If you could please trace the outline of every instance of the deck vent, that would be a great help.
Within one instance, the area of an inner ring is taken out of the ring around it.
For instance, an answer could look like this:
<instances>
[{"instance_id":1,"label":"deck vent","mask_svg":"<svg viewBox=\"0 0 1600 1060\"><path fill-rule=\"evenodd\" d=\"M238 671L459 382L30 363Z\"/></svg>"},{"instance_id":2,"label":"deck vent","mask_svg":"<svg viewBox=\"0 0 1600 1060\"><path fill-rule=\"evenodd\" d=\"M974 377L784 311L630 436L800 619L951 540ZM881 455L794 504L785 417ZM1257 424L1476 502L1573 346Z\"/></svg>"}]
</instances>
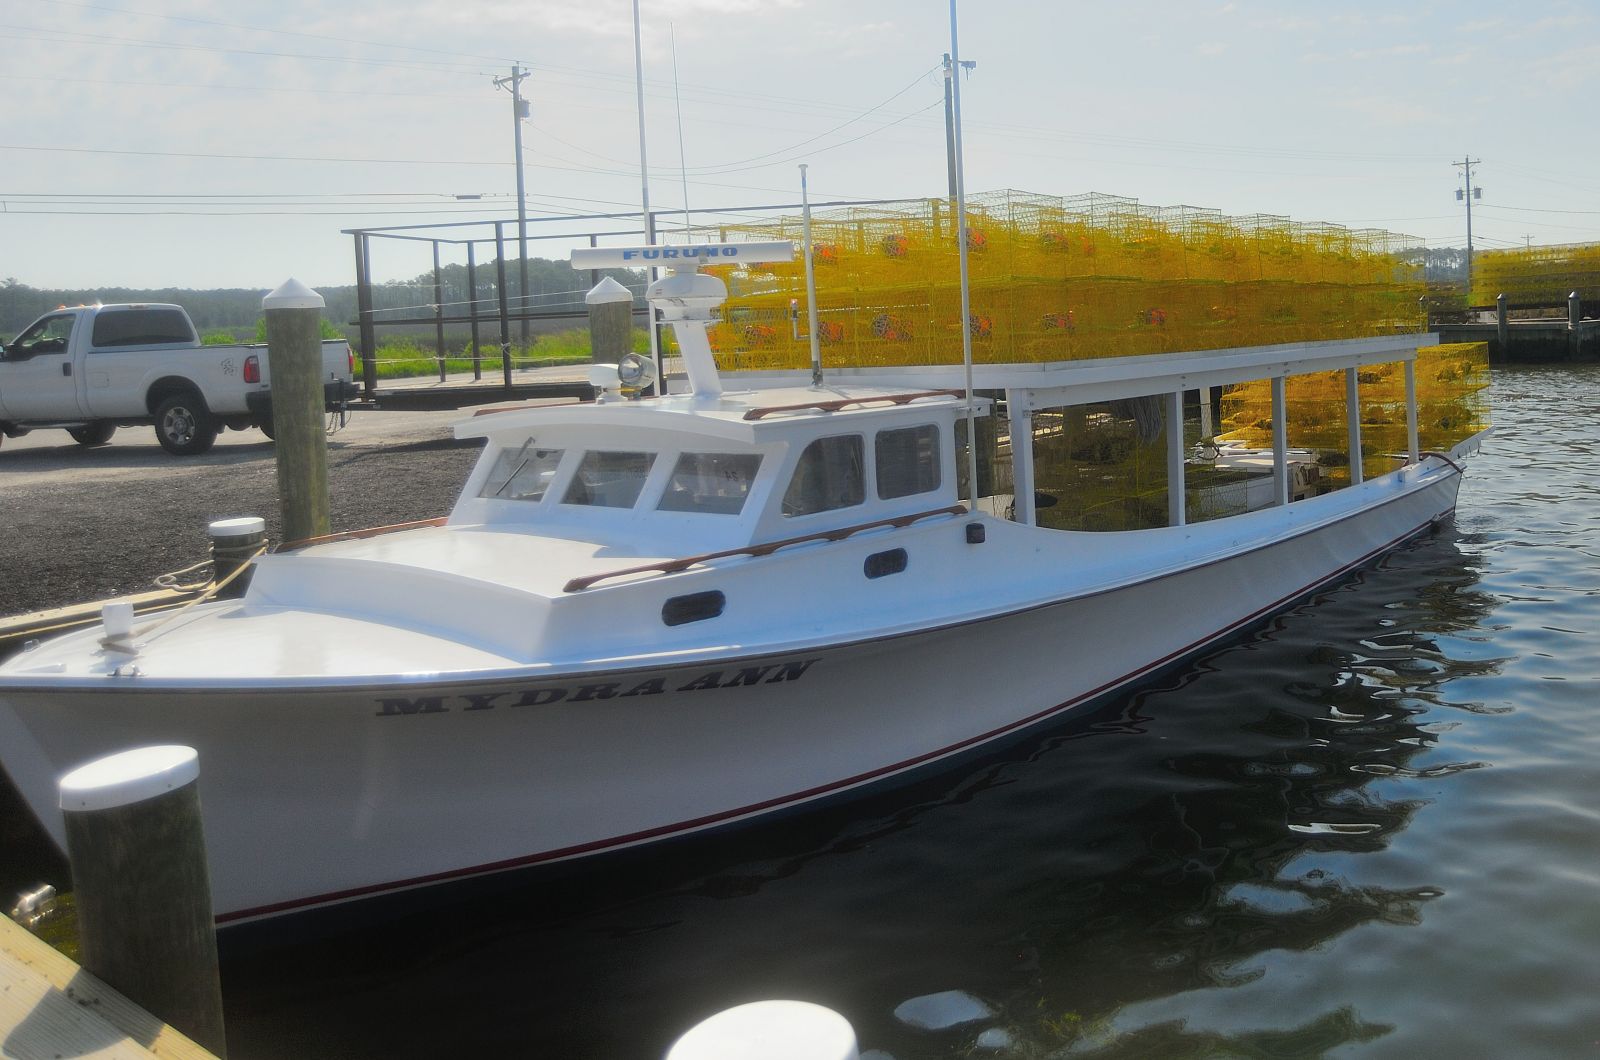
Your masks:
<instances>
[{"instance_id":1,"label":"deck vent","mask_svg":"<svg viewBox=\"0 0 1600 1060\"><path fill-rule=\"evenodd\" d=\"M968 523L965 528L965 534L967 543L972 544L984 543L986 539L986 529L984 525L980 523Z\"/></svg>"},{"instance_id":2,"label":"deck vent","mask_svg":"<svg viewBox=\"0 0 1600 1060\"><path fill-rule=\"evenodd\" d=\"M902 547L872 554L865 559L863 566L865 575L869 580L903 572L907 566L908 558L906 550Z\"/></svg>"},{"instance_id":3,"label":"deck vent","mask_svg":"<svg viewBox=\"0 0 1600 1060\"><path fill-rule=\"evenodd\" d=\"M662 609L662 620L666 626L674 626L717 617L723 613L726 601L724 593L720 591L708 591L674 597L667 600Z\"/></svg>"}]
</instances>

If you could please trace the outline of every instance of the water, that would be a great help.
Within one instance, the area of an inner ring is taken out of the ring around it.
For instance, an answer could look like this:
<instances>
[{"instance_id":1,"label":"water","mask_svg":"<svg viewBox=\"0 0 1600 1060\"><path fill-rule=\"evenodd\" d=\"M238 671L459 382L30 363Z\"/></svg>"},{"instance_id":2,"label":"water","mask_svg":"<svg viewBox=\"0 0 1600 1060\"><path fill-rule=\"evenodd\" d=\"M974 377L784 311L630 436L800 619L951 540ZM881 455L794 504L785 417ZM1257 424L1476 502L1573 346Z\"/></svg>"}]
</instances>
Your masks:
<instances>
[{"instance_id":1,"label":"water","mask_svg":"<svg viewBox=\"0 0 1600 1060\"><path fill-rule=\"evenodd\" d=\"M866 1049L894 1057L1571 1056L1600 1052L1600 745L1593 721L1600 682L1600 486L1589 459L1600 448L1600 367L1496 370L1492 394L1498 433L1472 462L1455 523L1171 680L966 769L844 812L797 820L308 945L229 957L223 968L233 1057L508 1055L653 1059L694 1022L724 1007L769 996L815 1000L847 1015ZM949 990L971 995L991 1014L947 1030L916 1029L893 1016L905 1000Z\"/></svg>"}]
</instances>

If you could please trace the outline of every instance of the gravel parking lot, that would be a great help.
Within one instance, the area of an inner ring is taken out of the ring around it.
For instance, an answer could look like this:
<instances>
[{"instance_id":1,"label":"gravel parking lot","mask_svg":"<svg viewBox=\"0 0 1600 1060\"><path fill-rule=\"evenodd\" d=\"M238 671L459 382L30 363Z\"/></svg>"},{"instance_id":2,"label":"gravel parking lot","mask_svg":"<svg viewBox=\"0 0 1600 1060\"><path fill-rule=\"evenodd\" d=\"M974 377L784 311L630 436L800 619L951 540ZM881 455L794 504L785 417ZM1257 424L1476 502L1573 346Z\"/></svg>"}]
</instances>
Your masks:
<instances>
[{"instance_id":1,"label":"gravel parking lot","mask_svg":"<svg viewBox=\"0 0 1600 1060\"><path fill-rule=\"evenodd\" d=\"M208 558L207 523L214 519L242 515L263 516L271 539L278 540L278 505L274 446L259 431L224 432L213 450L201 457L175 458L159 447L150 427L121 428L108 446L81 449L61 430L43 430L0 442L0 617L151 589L156 577ZM481 441L455 442L448 425L471 415L465 412L356 412L344 430L329 437L330 523L334 532L446 515L481 446Z\"/></svg>"}]
</instances>

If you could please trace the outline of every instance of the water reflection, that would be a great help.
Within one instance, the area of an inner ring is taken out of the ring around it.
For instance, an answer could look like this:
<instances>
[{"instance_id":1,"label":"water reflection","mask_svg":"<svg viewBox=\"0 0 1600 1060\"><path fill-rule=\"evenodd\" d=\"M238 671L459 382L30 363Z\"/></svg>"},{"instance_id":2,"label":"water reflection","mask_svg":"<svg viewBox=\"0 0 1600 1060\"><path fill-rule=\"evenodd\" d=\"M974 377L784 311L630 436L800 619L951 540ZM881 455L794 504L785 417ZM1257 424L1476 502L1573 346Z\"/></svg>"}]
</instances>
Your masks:
<instances>
[{"instance_id":1,"label":"water reflection","mask_svg":"<svg viewBox=\"0 0 1600 1060\"><path fill-rule=\"evenodd\" d=\"M717 1009L765 997L808 998L846 1013L866 1046L897 1058L991 1055L1201 1055L1218 1049L1300 1056L1387 1033L1346 1006L1289 1029L1218 1036L1128 1014L1134 1006L1194 991L1245 986L1263 977L1265 955L1312 950L1367 923L1415 924L1444 887L1426 876L1398 886L1351 879L1342 857L1383 850L1430 800L1397 792L1394 778L1445 780L1485 763L1436 755L1449 711L1486 709L1452 695L1455 680L1494 672L1500 662L1471 637L1497 601L1476 588L1477 560L1452 532L1412 547L1169 681L965 771L850 808L613 866L564 883L545 882L452 914L227 963L230 1033L238 1056L292 1056L307 1037L364 1055L420 1055L462 1047L577 1057L659 1057L676 1034ZM936 1033L903 1025L892 1014L905 999L955 989L975 995L996 1010L993 1020ZM429 1019L409 1018L418 999L427 999Z\"/></svg>"}]
</instances>

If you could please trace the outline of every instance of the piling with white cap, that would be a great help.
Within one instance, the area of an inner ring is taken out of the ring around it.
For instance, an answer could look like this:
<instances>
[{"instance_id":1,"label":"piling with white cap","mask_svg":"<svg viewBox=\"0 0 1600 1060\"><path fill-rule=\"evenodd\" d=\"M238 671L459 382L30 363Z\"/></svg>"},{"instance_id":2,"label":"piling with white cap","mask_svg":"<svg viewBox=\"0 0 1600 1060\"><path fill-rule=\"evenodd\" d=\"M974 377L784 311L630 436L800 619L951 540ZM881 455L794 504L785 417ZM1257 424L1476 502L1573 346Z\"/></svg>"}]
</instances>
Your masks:
<instances>
[{"instance_id":1,"label":"piling with white cap","mask_svg":"<svg viewBox=\"0 0 1600 1060\"><path fill-rule=\"evenodd\" d=\"M584 296L589 314L589 330L591 341L591 362L598 364L615 364L632 349L632 321L633 293L612 277L605 277Z\"/></svg>"},{"instance_id":2,"label":"piling with white cap","mask_svg":"<svg viewBox=\"0 0 1600 1060\"><path fill-rule=\"evenodd\" d=\"M200 816L197 753L190 747L168 745L138 748L95 760L64 775L58 783L78 917L82 967L219 1056L224 1054L225 1040L213 910Z\"/></svg>"},{"instance_id":3,"label":"piling with white cap","mask_svg":"<svg viewBox=\"0 0 1600 1060\"><path fill-rule=\"evenodd\" d=\"M329 511L326 442L323 419L326 402L323 389L320 321L325 302L321 295L292 278L263 298L272 388L272 420L276 449L278 488L282 515L281 531L284 541L297 541L329 533Z\"/></svg>"},{"instance_id":4,"label":"piling with white cap","mask_svg":"<svg viewBox=\"0 0 1600 1060\"><path fill-rule=\"evenodd\" d=\"M265 520L259 517L250 516L217 520L208 523L207 532L210 540L213 566L213 583L221 583L232 577L232 581L216 593L220 597L242 597L248 582L249 574L234 575L260 551L266 540Z\"/></svg>"},{"instance_id":5,"label":"piling with white cap","mask_svg":"<svg viewBox=\"0 0 1600 1060\"><path fill-rule=\"evenodd\" d=\"M857 1042L853 1027L842 1015L818 1004L789 1000L769 1000L737 1006L706 1019L679 1038L666 1055L666 1060L860 1060Z\"/></svg>"}]
</instances>

